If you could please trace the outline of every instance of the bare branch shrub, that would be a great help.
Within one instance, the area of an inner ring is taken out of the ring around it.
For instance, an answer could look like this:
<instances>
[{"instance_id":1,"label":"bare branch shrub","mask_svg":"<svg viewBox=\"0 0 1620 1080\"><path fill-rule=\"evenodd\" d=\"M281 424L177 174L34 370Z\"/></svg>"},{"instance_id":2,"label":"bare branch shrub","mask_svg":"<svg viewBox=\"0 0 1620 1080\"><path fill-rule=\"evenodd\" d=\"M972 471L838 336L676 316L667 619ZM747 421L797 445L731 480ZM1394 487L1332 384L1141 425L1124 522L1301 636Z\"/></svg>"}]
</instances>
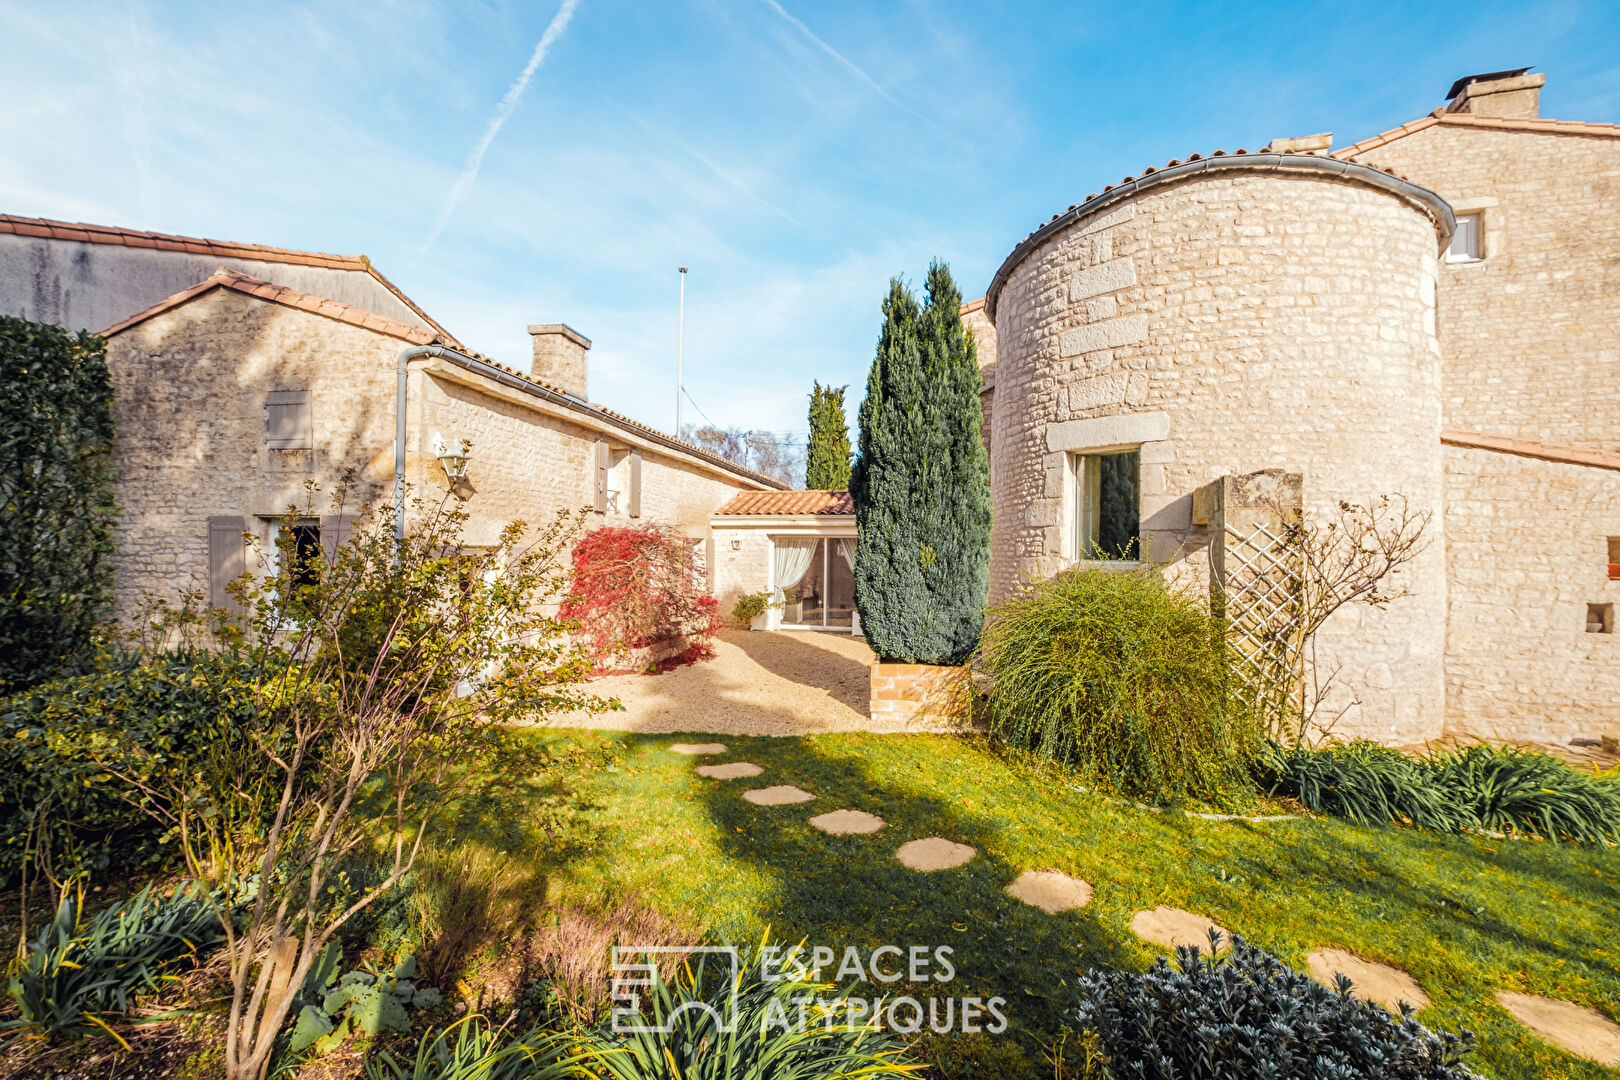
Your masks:
<instances>
[{"instance_id":1,"label":"bare branch shrub","mask_svg":"<svg viewBox=\"0 0 1620 1080\"><path fill-rule=\"evenodd\" d=\"M229 1080L262 1080L293 1000L318 954L342 927L411 871L434 809L456 798L468 765L494 743L501 720L561 710L600 711L609 704L578 690L590 664L574 647L571 624L547 613L567 584L566 550L579 531L582 514L563 514L538 530L514 522L491 548L472 548L462 540L466 515L446 504L416 504L412 531L397 544L387 517L359 516L352 535L323 538L320 552L298 549L294 525L307 511L285 516L275 550L260 553L261 572L233 585L246 614L226 642L253 662L253 719L237 739L220 739L206 759L183 770L117 774L138 790L143 807L172 826L191 872L209 886L225 936L231 1000L224 1062ZM356 858L380 865L375 874L349 875L343 868ZM331 500L340 515L350 486L346 481Z\"/></svg>"}]
</instances>

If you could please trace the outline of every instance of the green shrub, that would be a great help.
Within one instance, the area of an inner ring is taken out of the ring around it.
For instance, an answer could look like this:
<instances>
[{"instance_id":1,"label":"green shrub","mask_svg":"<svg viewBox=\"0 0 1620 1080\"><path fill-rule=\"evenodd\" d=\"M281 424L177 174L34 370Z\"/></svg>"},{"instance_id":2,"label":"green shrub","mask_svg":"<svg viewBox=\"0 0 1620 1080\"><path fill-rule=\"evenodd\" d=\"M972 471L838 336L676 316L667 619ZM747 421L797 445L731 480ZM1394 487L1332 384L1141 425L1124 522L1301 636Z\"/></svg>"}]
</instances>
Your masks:
<instances>
[{"instance_id":1,"label":"green shrub","mask_svg":"<svg viewBox=\"0 0 1620 1080\"><path fill-rule=\"evenodd\" d=\"M4 1026L12 1030L40 1034L85 1034L108 1029L103 1017L127 1013L132 995L159 989L176 963L219 941L223 936L216 910L196 885L178 888L166 896L154 894L150 885L130 899L102 911L84 923L81 896L64 895L54 918L10 965L9 992L21 1015Z\"/></svg>"},{"instance_id":2,"label":"green shrub","mask_svg":"<svg viewBox=\"0 0 1620 1080\"><path fill-rule=\"evenodd\" d=\"M374 1037L383 1031L406 1032L411 1028L406 1009L432 1009L444 1000L437 988L416 986L417 965L414 956L408 956L389 972L367 964L340 975L342 960L341 946L333 941L322 950L308 972L293 1003L293 1024L285 1052L295 1057L312 1049L324 1053L338 1046L352 1032Z\"/></svg>"},{"instance_id":3,"label":"green shrub","mask_svg":"<svg viewBox=\"0 0 1620 1080\"><path fill-rule=\"evenodd\" d=\"M1031 584L1021 596L992 609L979 658L991 681L987 704L992 730L1008 743L1072 767L1083 779L1124 795L1166 804L1194 799L1217 805L1239 804L1253 792L1248 770L1259 741L1251 717L1228 702L1228 651L1219 625L1197 596L1170 587L1156 569L1079 570Z\"/></svg>"},{"instance_id":4,"label":"green shrub","mask_svg":"<svg viewBox=\"0 0 1620 1080\"><path fill-rule=\"evenodd\" d=\"M492 1029L480 1016L471 1015L443 1030L431 1029L422 1035L415 1058L404 1063L385 1050L365 1061L366 1080L572 1080L583 1075L566 1056L568 1041L563 1036L533 1031L506 1041L503 1029Z\"/></svg>"},{"instance_id":5,"label":"green shrub","mask_svg":"<svg viewBox=\"0 0 1620 1080\"><path fill-rule=\"evenodd\" d=\"M1192 947L1179 947L1174 970L1162 956L1144 973L1098 969L1079 979L1083 1001L1077 1015L1082 1026L1097 1036L1110 1076L1117 1080L1159 1080L1171 1077L1197 1077L1206 1080L1361 1080L1471 1080L1475 1075L1459 1062L1475 1043L1472 1033L1431 1032L1404 1013L1396 1018L1377 1005L1350 996L1351 982L1340 974L1336 988L1330 990L1235 936L1229 956L1211 960Z\"/></svg>"},{"instance_id":6,"label":"green shrub","mask_svg":"<svg viewBox=\"0 0 1620 1080\"><path fill-rule=\"evenodd\" d=\"M113 391L102 339L83 333L72 335L60 328L0 314L0 507L0 686L0 694L39 683L88 656L94 634L110 609L114 545Z\"/></svg>"},{"instance_id":7,"label":"green shrub","mask_svg":"<svg viewBox=\"0 0 1620 1080\"><path fill-rule=\"evenodd\" d=\"M1585 843L1620 842L1620 778L1602 777L1577 770L1547 752L1480 744L1440 750L1421 760L1375 744L1359 741L1342 745L1283 752L1274 746L1264 757L1264 774L1272 792L1294 796L1314 811L1369 825L1400 823L1447 833L1474 831Z\"/></svg>"},{"instance_id":8,"label":"green shrub","mask_svg":"<svg viewBox=\"0 0 1620 1080\"><path fill-rule=\"evenodd\" d=\"M744 627L751 626L754 620L765 613L771 607L769 590L744 594L738 598L732 610L733 618Z\"/></svg>"},{"instance_id":9,"label":"green shrub","mask_svg":"<svg viewBox=\"0 0 1620 1080\"><path fill-rule=\"evenodd\" d=\"M251 689L242 662L228 655L198 650L162 653L143 660L132 653L104 657L92 672L42 684L0 702L0 879L16 878L37 847L58 876L150 865L165 857L164 828L130 801L138 793L106 768L144 777L185 764L220 738L239 738L253 710Z\"/></svg>"}]
</instances>

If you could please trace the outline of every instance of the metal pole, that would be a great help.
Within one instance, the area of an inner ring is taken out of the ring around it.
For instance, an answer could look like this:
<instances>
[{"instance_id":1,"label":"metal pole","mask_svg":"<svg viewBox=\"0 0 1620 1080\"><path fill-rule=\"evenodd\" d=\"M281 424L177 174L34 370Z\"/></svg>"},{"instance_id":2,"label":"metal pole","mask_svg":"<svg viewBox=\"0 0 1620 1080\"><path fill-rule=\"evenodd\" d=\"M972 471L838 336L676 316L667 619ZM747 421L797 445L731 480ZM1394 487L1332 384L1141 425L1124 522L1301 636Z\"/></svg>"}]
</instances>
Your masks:
<instances>
[{"instance_id":1,"label":"metal pole","mask_svg":"<svg viewBox=\"0 0 1620 1080\"><path fill-rule=\"evenodd\" d=\"M684 330L684 286L687 266L679 266L680 282L680 292L677 361L677 377L675 411L675 427L674 434L678 440L683 437L682 430L683 404Z\"/></svg>"}]
</instances>

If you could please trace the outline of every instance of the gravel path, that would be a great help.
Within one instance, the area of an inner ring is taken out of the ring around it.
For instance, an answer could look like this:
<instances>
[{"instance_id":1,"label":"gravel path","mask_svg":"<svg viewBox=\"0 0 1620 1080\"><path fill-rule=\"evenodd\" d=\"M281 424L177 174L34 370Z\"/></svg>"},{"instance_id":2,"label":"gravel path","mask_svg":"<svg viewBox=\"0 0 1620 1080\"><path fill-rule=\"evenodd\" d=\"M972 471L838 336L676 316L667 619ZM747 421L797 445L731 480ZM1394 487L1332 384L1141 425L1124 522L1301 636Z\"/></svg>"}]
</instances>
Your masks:
<instances>
[{"instance_id":1,"label":"gravel path","mask_svg":"<svg viewBox=\"0 0 1620 1080\"><path fill-rule=\"evenodd\" d=\"M608 676L594 680L589 689L602 696L620 698L627 710L592 717L579 713L554 716L548 726L583 727L651 733L696 732L721 734L790 736L833 731L873 730L869 714L869 668L874 656L863 640L843 634L806 631L758 632L727 629L716 642L716 658L661 674Z\"/></svg>"}]
</instances>

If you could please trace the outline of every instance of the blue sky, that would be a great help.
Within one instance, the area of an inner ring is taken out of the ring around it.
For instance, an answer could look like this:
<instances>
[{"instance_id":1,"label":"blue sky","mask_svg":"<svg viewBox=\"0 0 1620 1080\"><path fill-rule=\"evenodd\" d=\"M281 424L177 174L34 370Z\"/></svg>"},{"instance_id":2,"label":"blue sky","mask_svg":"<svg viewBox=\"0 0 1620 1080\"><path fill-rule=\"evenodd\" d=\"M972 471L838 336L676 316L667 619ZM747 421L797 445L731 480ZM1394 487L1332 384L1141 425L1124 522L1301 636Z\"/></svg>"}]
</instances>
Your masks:
<instances>
[{"instance_id":1,"label":"blue sky","mask_svg":"<svg viewBox=\"0 0 1620 1080\"><path fill-rule=\"evenodd\" d=\"M879 326L878 303L891 274L918 280L933 256L949 261L968 297L978 296L1015 241L1054 212L1146 165L1217 148L1259 147L1272 137L1332 130L1339 146L1426 114L1462 74L1528 65L1547 73L1543 116L1620 121L1620 6L1612 3L1343 4L843 3L800 0L548 0L443 4L1 3L0 211L370 256L384 272L474 349L526 369L529 322L565 321L593 339L591 397L665 430L673 425L677 265L688 264L686 386L702 412L722 425L801 432L811 379L850 384L854 412Z\"/></svg>"}]
</instances>

